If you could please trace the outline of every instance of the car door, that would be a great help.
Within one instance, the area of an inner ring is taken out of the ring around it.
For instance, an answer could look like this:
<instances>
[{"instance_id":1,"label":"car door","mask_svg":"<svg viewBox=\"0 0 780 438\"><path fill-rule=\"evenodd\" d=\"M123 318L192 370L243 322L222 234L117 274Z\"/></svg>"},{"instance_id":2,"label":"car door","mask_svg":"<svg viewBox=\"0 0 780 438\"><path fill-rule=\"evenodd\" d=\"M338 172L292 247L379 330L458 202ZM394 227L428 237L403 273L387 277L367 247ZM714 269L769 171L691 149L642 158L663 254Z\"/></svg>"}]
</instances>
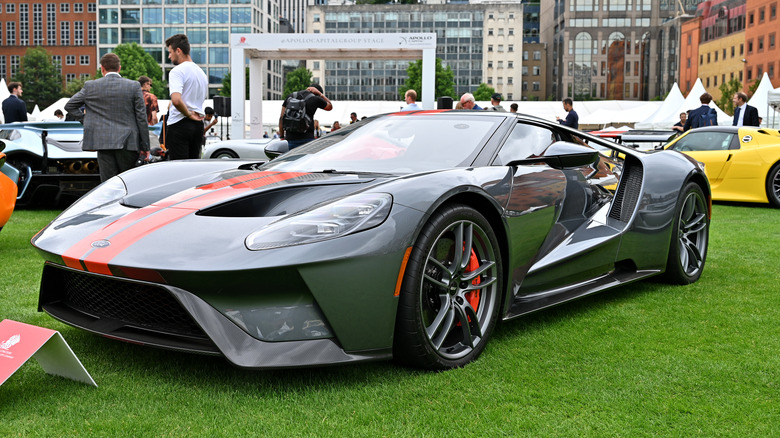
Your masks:
<instances>
[{"instance_id":1,"label":"car door","mask_svg":"<svg viewBox=\"0 0 780 438\"><path fill-rule=\"evenodd\" d=\"M555 169L545 163L530 165L520 165L515 168L510 197L505 214L510 230L510 268L512 273L513 289L516 296L530 295L562 285L575 283L608 272L613 265L619 242L617 231L605 225L606 213L599 215L599 211L607 207L612 195L608 190L597 186L612 172L609 167L600 165L574 169ZM541 156L549 146L557 141L574 139L547 126L520 121L511 131L498 153L494 165L502 165L510 161ZM595 251L601 253L601 257L593 258L588 255Z\"/></svg>"},{"instance_id":2,"label":"car door","mask_svg":"<svg viewBox=\"0 0 780 438\"><path fill-rule=\"evenodd\" d=\"M684 153L705 164L705 172L713 188L720 184L725 174L724 170L729 164L735 150L739 150L739 143L736 132L729 132L710 130L703 130L699 131L692 131L687 134L671 145L668 149L674 150Z\"/></svg>"}]
</instances>

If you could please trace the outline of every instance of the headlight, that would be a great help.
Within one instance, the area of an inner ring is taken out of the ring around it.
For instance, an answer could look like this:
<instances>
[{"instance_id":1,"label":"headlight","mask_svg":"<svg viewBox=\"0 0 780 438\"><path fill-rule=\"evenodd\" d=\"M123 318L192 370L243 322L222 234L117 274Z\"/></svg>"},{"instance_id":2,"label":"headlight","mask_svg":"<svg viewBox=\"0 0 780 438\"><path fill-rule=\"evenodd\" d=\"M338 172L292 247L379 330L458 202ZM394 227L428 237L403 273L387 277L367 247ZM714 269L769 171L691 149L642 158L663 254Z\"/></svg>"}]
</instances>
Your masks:
<instances>
[{"instance_id":1,"label":"headlight","mask_svg":"<svg viewBox=\"0 0 780 438\"><path fill-rule=\"evenodd\" d=\"M126 196L127 190L122 179L116 176L101 184L85 195L83 196L70 207L63 212L58 219L63 220L79 215L112 202L115 202Z\"/></svg>"},{"instance_id":2,"label":"headlight","mask_svg":"<svg viewBox=\"0 0 780 438\"><path fill-rule=\"evenodd\" d=\"M390 211L392 203L392 195L380 193L366 193L351 196L297 215L285 218L270 224L248 236L245 243L249 250L262 250L315 242L331 239L372 228L381 224L387 217Z\"/></svg>"}]
</instances>

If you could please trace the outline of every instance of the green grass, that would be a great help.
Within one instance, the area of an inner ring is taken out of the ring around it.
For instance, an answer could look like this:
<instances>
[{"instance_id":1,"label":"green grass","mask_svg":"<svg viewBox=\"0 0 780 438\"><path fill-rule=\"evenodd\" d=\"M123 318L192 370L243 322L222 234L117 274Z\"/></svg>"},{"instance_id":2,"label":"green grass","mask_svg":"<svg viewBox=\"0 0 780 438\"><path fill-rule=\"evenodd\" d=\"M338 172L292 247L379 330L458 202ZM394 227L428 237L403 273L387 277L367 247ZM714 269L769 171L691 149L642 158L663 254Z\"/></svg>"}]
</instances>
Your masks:
<instances>
[{"instance_id":1,"label":"green grass","mask_svg":"<svg viewBox=\"0 0 780 438\"><path fill-rule=\"evenodd\" d=\"M112 341L69 327L36 310L42 263L28 240L58 213L47 211L16 211L0 237L0 319L7 318L59 330L100 387L94 388L46 374L33 359L0 387L0 436L138 436L393 436L432 437L473 435L486 437L501 436L699 436L768 437L780 434L780 211L749 205L716 204L714 210L708 263L700 281L690 286L673 287L653 282L638 283L500 325L481 359L465 368L436 374L403 368L390 362L317 369L253 372L232 368L224 359L169 352Z\"/></svg>"}]
</instances>

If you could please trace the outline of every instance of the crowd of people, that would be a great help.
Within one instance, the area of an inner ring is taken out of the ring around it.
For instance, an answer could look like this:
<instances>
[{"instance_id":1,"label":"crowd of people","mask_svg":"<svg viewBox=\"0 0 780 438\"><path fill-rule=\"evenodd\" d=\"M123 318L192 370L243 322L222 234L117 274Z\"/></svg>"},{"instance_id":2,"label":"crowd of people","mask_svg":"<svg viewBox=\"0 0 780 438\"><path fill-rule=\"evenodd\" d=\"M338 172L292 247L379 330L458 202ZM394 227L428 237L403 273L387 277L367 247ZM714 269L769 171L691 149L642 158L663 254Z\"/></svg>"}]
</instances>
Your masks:
<instances>
[{"instance_id":1,"label":"crowd of people","mask_svg":"<svg viewBox=\"0 0 780 438\"><path fill-rule=\"evenodd\" d=\"M202 69L192 61L188 36L178 33L165 40L168 56L175 67L169 72L170 105L166 114L160 118L157 97L151 92L153 81L145 75L133 80L122 78L120 58L111 52L100 58L101 78L85 82L84 87L65 104L66 115L59 109L54 112L55 120L81 120L84 125L83 150L97 151L101 178L105 180L144 161L149 160L150 142L148 127L162 121L162 146L169 160L198 158L207 135L217 122L217 117L213 108L203 106L208 96L208 80ZM273 137L287 140L290 150L327 134L315 117L316 110L331 111L333 106L320 84L314 83L307 88L288 95L282 105L278 128ZM716 111L710 107L712 96L707 92L700 96L701 107L680 114L680 120L672 129L681 132L698 127L718 124ZM5 123L24 122L28 120L26 104L22 99L23 87L20 82L9 82L8 87L10 96L1 103ZM759 126L761 121L756 108L747 104L748 96L739 91L733 97L734 109L733 126ZM507 112L501 104L502 96L498 93L492 94L490 106L483 109L476 102L473 93L464 93L457 102L455 109ZM565 117L555 117L559 123L575 129L579 129L579 118L571 98L566 98L562 101ZM418 111L423 109L417 102L417 91L410 89L404 93L404 104L399 111ZM359 122L357 112L351 112L349 124ZM334 121L329 132L341 129L339 121ZM518 110L518 103L512 103L508 111L515 114Z\"/></svg>"}]
</instances>

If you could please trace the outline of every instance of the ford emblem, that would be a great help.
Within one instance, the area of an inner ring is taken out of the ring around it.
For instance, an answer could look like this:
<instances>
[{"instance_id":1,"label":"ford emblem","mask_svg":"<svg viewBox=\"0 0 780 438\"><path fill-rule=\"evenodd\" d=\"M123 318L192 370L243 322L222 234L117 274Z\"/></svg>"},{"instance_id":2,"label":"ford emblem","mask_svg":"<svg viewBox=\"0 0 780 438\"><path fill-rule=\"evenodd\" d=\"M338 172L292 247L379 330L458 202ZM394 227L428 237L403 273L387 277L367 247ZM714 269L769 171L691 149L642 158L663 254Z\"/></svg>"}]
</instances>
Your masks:
<instances>
[{"instance_id":1,"label":"ford emblem","mask_svg":"<svg viewBox=\"0 0 780 438\"><path fill-rule=\"evenodd\" d=\"M110 241L106 240L99 240L92 242L91 245L94 248L104 248L110 246Z\"/></svg>"}]
</instances>

